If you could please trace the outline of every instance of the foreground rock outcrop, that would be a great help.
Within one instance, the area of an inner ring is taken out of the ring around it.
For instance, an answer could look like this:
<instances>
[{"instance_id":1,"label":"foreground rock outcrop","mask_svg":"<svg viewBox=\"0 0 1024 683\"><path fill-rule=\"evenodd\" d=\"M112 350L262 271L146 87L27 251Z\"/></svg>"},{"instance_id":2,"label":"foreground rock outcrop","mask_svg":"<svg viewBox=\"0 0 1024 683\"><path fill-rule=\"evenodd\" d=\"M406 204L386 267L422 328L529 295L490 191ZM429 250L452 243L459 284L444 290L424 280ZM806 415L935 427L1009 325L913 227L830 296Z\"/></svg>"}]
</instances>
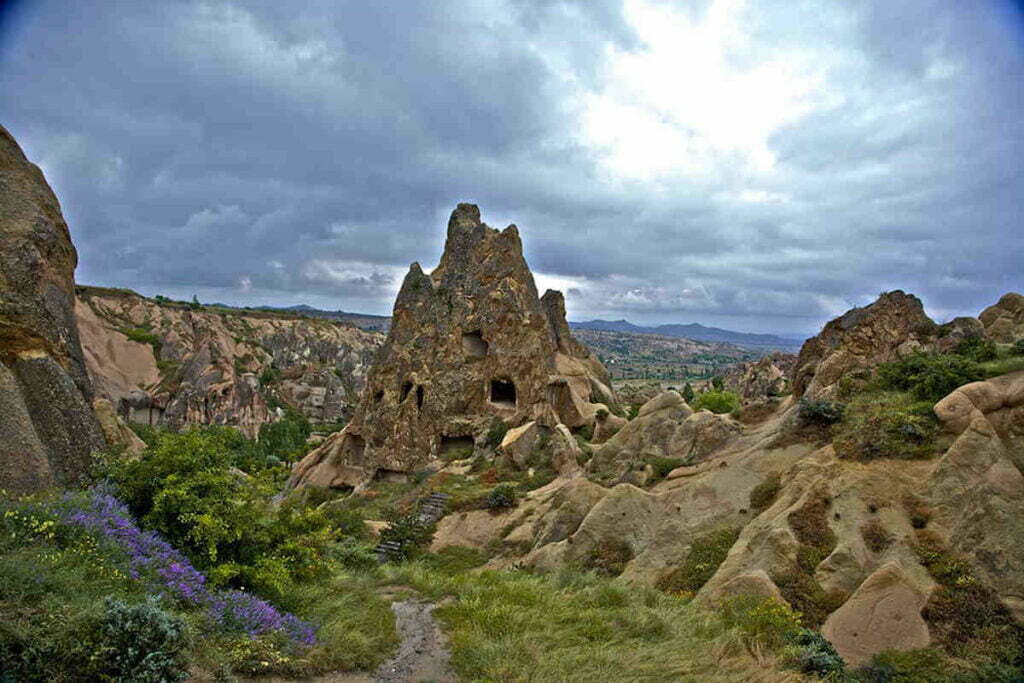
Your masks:
<instances>
[{"instance_id":1,"label":"foreground rock outcrop","mask_svg":"<svg viewBox=\"0 0 1024 683\"><path fill-rule=\"evenodd\" d=\"M925 313L921 300L898 290L883 294L871 305L861 308L855 308L828 323L818 335L806 341L800 351L793 370L793 393L798 397L805 396L810 399L828 399L834 397L840 380L845 377L856 379L859 375L882 363L894 360L921 348L930 341L936 328L935 324Z\"/></svg>"},{"instance_id":2,"label":"foreground rock outcrop","mask_svg":"<svg viewBox=\"0 0 1024 683\"><path fill-rule=\"evenodd\" d=\"M75 482L88 469L91 453L107 445L91 407L93 392L86 370L74 313L74 275L78 257L56 198L39 169L29 162L11 135L0 126L0 488L19 492Z\"/></svg>"},{"instance_id":3,"label":"foreground rock outcrop","mask_svg":"<svg viewBox=\"0 0 1024 683\"><path fill-rule=\"evenodd\" d=\"M79 287L75 309L87 366L98 396L108 399L125 420L176 428L191 424L218 424L235 426L252 436L262 424L278 419L270 404L289 405L315 423L343 422L352 415L373 354L384 337L332 320L307 318L275 312L199 307L145 298L127 290Z\"/></svg>"},{"instance_id":4,"label":"foreground rock outcrop","mask_svg":"<svg viewBox=\"0 0 1024 683\"><path fill-rule=\"evenodd\" d=\"M461 203L450 218L445 249L439 265L428 275L414 262L396 300L390 331L368 375L367 385L351 423L296 465L292 486L357 486L369 482L378 470L409 472L423 467L452 443L482 444L491 425L497 421L513 427L533 420L549 431L562 423L572 429L593 424L598 408L615 402L609 379L601 363L573 338L566 323L561 293L550 291L540 298L523 255L518 230L514 225L500 231L481 223L478 207Z\"/></svg>"},{"instance_id":5,"label":"foreground rock outcrop","mask_svg":"<svg viewBox=\"0 0 1024 683\"><path fill-rule=\"evenodd\" d=\"M1024 295L1017 293L1007 293L995 304L987 308L980 314L979 319L984 327L987 336L996 342L1011 343L1019 339L1024 339Z\"/></svg>"}]
</instances>

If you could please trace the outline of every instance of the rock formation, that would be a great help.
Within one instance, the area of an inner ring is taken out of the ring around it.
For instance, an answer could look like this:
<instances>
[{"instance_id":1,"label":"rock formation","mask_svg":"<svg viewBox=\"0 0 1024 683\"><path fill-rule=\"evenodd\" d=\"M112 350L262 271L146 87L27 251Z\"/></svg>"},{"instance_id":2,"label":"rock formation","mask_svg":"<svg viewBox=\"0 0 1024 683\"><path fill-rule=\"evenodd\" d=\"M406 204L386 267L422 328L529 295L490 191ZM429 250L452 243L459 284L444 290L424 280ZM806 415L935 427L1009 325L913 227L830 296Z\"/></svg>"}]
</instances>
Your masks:
<instances>
[{"instance_id":1,"label":"rock formation","mask_svg":"<svg viewBox=\"0 0 1024 683\"><path fill-rule=\"evenodd\" d=\"M295 486L357 486L369 482L378 470L409 472L424 467L453 441L482 443L490 425L497 420L514 427L532 420L549 430L562 423L571 429L593 423L597 408L615 400L603 367L568 331L561 294L548 291L541 300L523 255L518 230L513 224L500 232L481 223L478 207L462 203L451 215L444 252L437 268L428 276L416 262L411 266L396 301L390 331L369 372L367 384L352 422L298 464L291 483Z\"/></svg>"},{"instance_id":2,"label":"rock formation","mask_svg":"<svg viewBox=\"0 0 1024 683\"><path fill-rule=\"evenodd\" d=\"M1017 293L1007 293L995 304L987 308L980 314L979 318L988 337L997 342L1012 343L1019 339L1024 339L1024 295Z\"/></svg>"},{"instance_id":3,"label":"rock formation","mask_svg":"<svg viewBox=\"0 0 1024 683\"><path fill-rule=\"evenodd\" d=\"M805 396L811 399L827 399L834 396L839 380L845 377L856 378L859 373L867 371L879 364L897 359L923 347L933 336L937 325L925 314L921 300L898 290L882 294L872 305L861 308L855 308L828 323L819 335L807 340L802 346L793 371L793 393L798 397Z\"/></svg>"},{"instance_id":4,"label":"rock formation","mask_svg":"<svg viewBox=\"0 0 1024 683\"><path fill-rule=\"evenodd\" d=\"M753 362L739 364L724 378L725 388L738 394L744 404L783 394L787 388L787 378L796 360L795 355L776 352Z\"/></svg>"},{"instance_id":5,"label":"rock formation","mask_svg":"<svg viewBox=\"0 0 1024 683\"><path fill-rule=\"evenodd\" d=\"M92 452L105 446L103 434L91 408L93 390L87 375L74 314L74 272L78 257L57 200L39 169L28 161L11 135L0 126L0 487L19 492L76 481L87 470Z\"/></svg>"},{"instance_id":6,"label":"rock formation","mask_svg":"<svg viewBox=\"0 0 1024 683\"><path fill-rule=\"evenodd\" d=\"M126 420L177 428L190 424L221 424L234 426L251 435L263 424L278 418L268 403L278 402L298 410L313 422L342 422L351 417L372 356L383 337L334 321L301 317L285 313L228 309L195 309L186 304L144 298L130 291L80 287L76 310L87 367L98 395L109 400Z\"/></svg>"}]
</instances>

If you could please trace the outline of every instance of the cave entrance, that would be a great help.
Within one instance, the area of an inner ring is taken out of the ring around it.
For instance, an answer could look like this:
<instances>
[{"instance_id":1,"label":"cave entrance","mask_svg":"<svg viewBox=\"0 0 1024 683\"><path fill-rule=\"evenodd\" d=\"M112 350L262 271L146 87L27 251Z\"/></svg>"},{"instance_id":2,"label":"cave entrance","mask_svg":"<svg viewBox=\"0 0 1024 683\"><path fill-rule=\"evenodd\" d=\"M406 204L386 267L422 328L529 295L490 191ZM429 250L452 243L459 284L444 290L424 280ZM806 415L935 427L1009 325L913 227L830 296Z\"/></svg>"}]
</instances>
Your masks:
<instances>
[{"instance_id":1,"label":"cave entrance","mask_svg":"<svg viewBox=\"0 0 1024 683\"><path fill-rule=\"evenodd\" d=\"M475 444L473 437L465 435L459 436L454 436L442 435L441 438L439 452L439 457L445 461L460 460L471 457L473 455Z\"/></svg>"},{"instance_id":2,"label":"cave entrance","mask_svg":"<svg viewBox=\"0 0 1024 683\"><path fill-rule=\"evenodd\" d=\"M488 342L484 340L479 330L462 334L462 346L465 356L471 358L482 358L486 356L489 348Z\"/></svg>"},{"instance_id":3,"label":"cave entrance","mask_svg":"<svg viewBox=\"0 0 1024 683\"><path fill-rule=\"evenodd\" d=\"M517 398L515 385L511 380L503 379L495 379L491 381L490 390L490 401L491 403L504 408L515 408Z\"/></svg>"}]
</instances>

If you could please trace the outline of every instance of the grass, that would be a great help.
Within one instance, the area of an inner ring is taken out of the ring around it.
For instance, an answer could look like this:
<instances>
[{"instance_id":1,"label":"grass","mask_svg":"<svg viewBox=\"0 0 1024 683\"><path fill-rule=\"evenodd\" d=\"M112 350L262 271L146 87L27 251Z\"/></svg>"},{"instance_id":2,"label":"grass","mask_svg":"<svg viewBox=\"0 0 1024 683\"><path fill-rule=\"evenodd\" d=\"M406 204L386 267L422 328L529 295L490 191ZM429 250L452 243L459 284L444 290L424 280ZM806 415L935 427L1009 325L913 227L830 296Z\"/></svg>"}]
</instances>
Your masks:
<instances>
[{"instance_id":1,"label":"grass","mask_svg":"<svg viewBox=\"0 0 1024 683\"><path fill-rule=\"evenodd\" d=\"M926 400L918 400L908 391L868 391L855 396L848 404L841 423L833 427L833 441L837 455L841 458L863 461L879 459L927 459L935 454L939 423L933 412L933 402Z\"/></svg>"},{"instance_id":2,"label":"grass","mask_svg":"<svg viewBox=\"0 0 1024 683\"><path fill-rule=\"evenodd\" d=\"M770 507L775 501L781 488L781 475L777 472L772 472L760 483L752 489L749 498L749 504L752 511L759 513Z\"/></svg>"},{"instance_id":3,"label":"grass","mask_svg":"<svg viewBox=\"0 0 1024 683\"><path fill-rule=\"evenodd\" d=\"M452 653L451 664L461 680L511 681L692 681L785 680L785 674L773 669L770 662L760 665L748 654L736 632L687 601L667 596L652 589L630 587L592 573L565 571L549 574L534 574L522 571L451 573L441 572L421 561L383 569L383 582L410 586L441 605L434 612L448 635Z\"/></svg>"}]
</instances>

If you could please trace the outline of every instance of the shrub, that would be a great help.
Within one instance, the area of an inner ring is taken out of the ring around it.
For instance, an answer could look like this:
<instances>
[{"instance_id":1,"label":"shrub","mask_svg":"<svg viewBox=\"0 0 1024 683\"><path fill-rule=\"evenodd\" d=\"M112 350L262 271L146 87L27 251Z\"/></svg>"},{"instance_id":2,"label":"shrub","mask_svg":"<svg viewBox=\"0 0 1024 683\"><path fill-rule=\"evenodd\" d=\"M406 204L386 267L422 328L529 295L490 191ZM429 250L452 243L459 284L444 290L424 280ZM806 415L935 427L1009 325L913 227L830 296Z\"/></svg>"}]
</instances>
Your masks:
<instances>
[{"instance_id":1,"label":"shrub","mask_svg":"<svg viewBox=\"0 0 1024 683\"><path fill-rule=\"evenodd\" d=\"M742 595L726 600L721 607L721 616L725 625L738 631L741 636L770 648L780 648L797 636L801 626L801 615L786 604L775 599L749 595Z\"/></svg>"},{"instance_id":2,"label":"shrub","mask_svg":"<svg viewBox=\"0 0 1024 683\"><path fill-rule=\"evenodd\" d=\"M837 423L842 420L845 408L843 403L820 400L813 400L800 398L797 415L800 422L806 425L821 425L825 426Z\"/></svg>"},{"instance_id":3,"label":"shrub","mask_svg":"<svg viewBox=\"0 0 1024 683\"><path fill-rule=\"evenodd\" d=\"M996 359L998 355L997 346L993 341L980 336L973 336L962 339L955 348L954 353L976 362L984 362Z\"/></svg>"},{"instance_id":4,"label":"shrub","mask_svg":"<svg viewBox=\"0 0 1024 683\"><path fill-rule=\"evenodd\" d=\"M695 393L692 386L689 382L686 382L681 392L682 397L688 404L692 403L695 397Z\"/></svg>"},{"instance_id":5,"label":"shrub","mask_svg":"<svg viewBox=\"0 0 1024 683\"><path fill-rule=\"evenodd\" d=\"M714 413L721 414L729 413L740 408L741 404L739 397L733 393L725 391L709 391L698 395L692 403L692 407L695 411L703 409L707 409Z\"/></svg>"},{"instance_id":6,"label":"shrub","mask_svg":"<svg viewBox=\"0 0 1024 683\"><path fill-rule=\"evenodd\" d=\"M845 663L832 644L819 632L806 628L799 628L791 637L791 653L789 658L792 666L803 673L816 675L822 678L833 678L840 677L845 671Z\"/></svg>"},{"instance_id":7,"label":"shrub","mask_svg":"<svg viewBox=\"0 0 1024 683\"><path fill-rule=\"evenodd\" d=\"M898 682L903 683L931 683L935 681L949 680L948 671L940 652L934 648L924 648L920 649L904 651L888 650L878 653L867 666L854 670L857 680L874 683Z\"/></svg>"},{"instance_id":8,"label":"shrub","mask_svg":"<svg viewBox=\"0 0 1024 683\"><path fill-rule=\"evenodd\" d=\"M900 360L881 364L876 368L875 383L879 388L909 392L919 400L935 402L943 398L957 388L968 383L984 379L984 373L975 361L955 354L925 354L919 352Z\"/></svg>"},{"instance_id":9,"label":"shrub","mask_svg":"<svg viewBox=\"0 0 1024 683\"><path fill-rule=\"evenodd\" d=\"M718 392L722 392L724 389L724 381L722 377L718 376L711 377L711 385L714 391Z\"/></svg>"},{"instance_id":10,"label":"shrub","mask_svg":"<svg viewBox=\"0 0 1024 683\"><path fill-rule=\"evenodd\" d=\"M843 422L835 428L834 446L838 457L864 461L883 458L900 459L915 459L932 457L935 449L935 439L939 431L939 424L928 402L914 401L909 394L898 392L879 392L859 395L849 403Z\"/></svg>"},{"instance_id":11,"label":"shrub","mask_svg":"<svg viewBox=\"0 0 1024 683\"><path fill-rule=\"evenodd\" d=\"M828 522L828 511L831 501L828 495L822 491L816 491L807 497L806 501L802 506L788 515L788 523L798 541L803 544L819 549L827 555L834 549L837 539Z\"/></svg>"},{"instance_id":12,"label":"shrub","mask_svg":"<svg viewBox=\"0 0 1024 683\"><path fill-rule=\"evenodd\" d=\"M873 519L863 524L860 528L860 533L867 546L873 553L881 553L891 545L893 539L877 519Z\"/></svg>"},{"instance_id":13,"label":"shrub","mask_svg":"<svg viewBox=\"0 0 1024 683\"><path fill-rule=\"evenodd\" d=\"M675 469L685 464L684 458L676 458L660 456L651 459L648 463L652 465L654 472L654 481L663 479Z\"/></svg>"},{"instance_id":14,"label":"shrub","mask_svg":"<svg viewBox=\"0 0 1024 683\"><path fill-rule=\"evenodd\" d=\"M910 520L911 524L914 529L922 529L926 527L932 516L932 511L923 500L914 495L908 494L902 499L902 504Z\"/></svg>"},{"instance_id":15,"label":"shrub","mask_svg":"<svg viewBox=\"0 0 1024 683\"><path fill-rule=\"evenodd\" d=\"M167 681L183 680L188 677L187 665L184 655L186 644L186 626L183 620L162 610L156 601L151 599L145 603L130 606L118 600L108 598L101 626L103 657L107 674L117 680L160 683Z\"/></svg>"},{"instance_id":16,"label":"shrub","mask_svg":"<svg viewBox=\"0 0 1024 683\"><path fill-rule=\"evenodd\" d=\"M631 547L624 539L603 539L597 543L591 551L585 555L581 562L583 569L593 570L600 575L609 576L618 576L624 571L625 567L634 557L634 553Z\"/></svg>"},{"instance_id":17,"label":"shrub","mask_svg":"<svg viewBox=\"0 0 1024 683\"><path fill-rule=\"evenodd\" d=\"M722 528L699 537L694 540L684 563L658 582L657 588L669 592L697 592L712 577L726 557L739 535L739 529Z\"/></svg>"},{"instance_id":18,"label":"shrub","mask_svg":"<svg viewBox=\"0 0 1024 683\"><path fill-rule=\"evenodd\" d=\"M1016 340L1013 345L1012 350L1012 354L1019 356L1024 356L1024 338Z\"/></svg>"},{"instance_id":19,"label":"shrub","mask_svg":"<svg viewBox=\"0 0 1024 683\"><path fill-rule=\"evenodd\" d=\"M781 488L781 475L777 472L771 473L750 492L749 503L750 507L754 512L758 513L768 508L774 503Z\"/></svg>"},{"instance_id":20,"label":"shrub","mask_svg":"<svg viewBox=\"0 0 1024 683\"><path fill-rule=\"evenodd\" d=\"M278 383L281 379L281 371L273 366L268 366L259 374L259 383L263 386L267 386Z\"/></svg>"},{"instance_id":21,"label":"shrub","mask_svg":"<svg viewBox=\"0 0 1024 683\"><path fill-rule=\"evenodd\" d=\"M491 424L486 437L486 445L492 449L495 449L500 445L508 431L509 427L501 420L496 418Z\"/></svg>"},{"instance_id":22,"label":"shrub","mask_svg":"<svg viewBox=\"0 0 1024 683\"><path fill-rule=\"evenodd\" d=\"M494 510L514 507L517 501L516 496L516 489L514 485L510 484L500 484L491 490L487 495L486 504L488 508Z\"/></svg>"}]
</instances>

